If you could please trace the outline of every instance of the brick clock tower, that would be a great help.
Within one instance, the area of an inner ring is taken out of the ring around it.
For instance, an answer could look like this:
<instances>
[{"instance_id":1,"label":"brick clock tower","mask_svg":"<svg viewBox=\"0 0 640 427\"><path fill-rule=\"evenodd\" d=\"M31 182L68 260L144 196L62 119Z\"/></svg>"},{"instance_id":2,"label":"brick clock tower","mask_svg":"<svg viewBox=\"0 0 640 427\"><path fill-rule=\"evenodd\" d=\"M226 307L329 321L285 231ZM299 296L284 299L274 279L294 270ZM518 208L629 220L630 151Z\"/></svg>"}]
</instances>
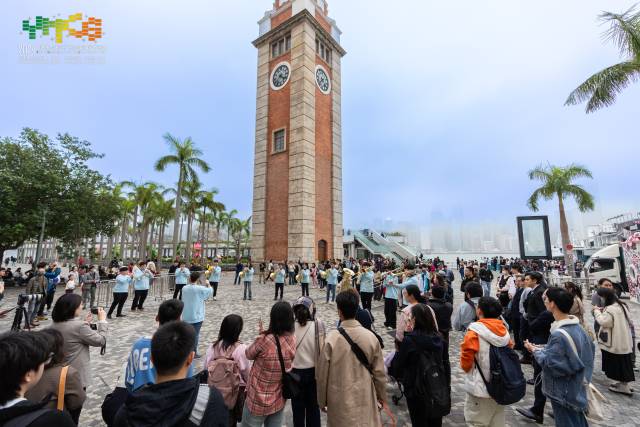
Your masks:
<instances>
[{"instance_id":1,"label":"brick clock tower","mask_svg":"<svg viewBox=\"0 0 640 427\"><path fill-rule=\"evenodd\" d=\"M258 51L257 103L252 228L252 258L257 261L268 260L280 261L300 259L309 262L343 257L341 102L341 59L346 53L340 45L340 31L329 15L326 0L275 0L273 7L259 22L259 38L253 42Z\"/></svg>"}]
</instances>

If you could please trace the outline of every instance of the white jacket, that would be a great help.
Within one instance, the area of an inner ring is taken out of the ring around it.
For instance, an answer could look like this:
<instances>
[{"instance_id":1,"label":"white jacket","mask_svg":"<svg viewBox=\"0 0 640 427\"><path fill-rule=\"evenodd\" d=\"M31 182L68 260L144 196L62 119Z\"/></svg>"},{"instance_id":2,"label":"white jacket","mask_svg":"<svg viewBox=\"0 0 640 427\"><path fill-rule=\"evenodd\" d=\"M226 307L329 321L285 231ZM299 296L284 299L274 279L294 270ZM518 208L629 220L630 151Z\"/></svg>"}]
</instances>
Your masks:
<instances>
[{"instance_id":1,"label":"white jacket","mask_svg":"<svg viewBox=\"0 0 640 427\"><path fill-rule=\"evenodd\" d=\"M490 330L483 324L479 322L475 322L469 325L468 330L476 333L479 338L479 350L476 354L476 359L481 368L485 379L489 380L490 376L490 359L489 355L490 345L498 347L503 347L508 345L510 341L510 336L508 332L503 336L498 336ZM463 389L468 393L476 397L487 398L491 397L488 393L484 382L475 363L469 372L465 373L465 379Z\"/></svg>"}]
</instances>

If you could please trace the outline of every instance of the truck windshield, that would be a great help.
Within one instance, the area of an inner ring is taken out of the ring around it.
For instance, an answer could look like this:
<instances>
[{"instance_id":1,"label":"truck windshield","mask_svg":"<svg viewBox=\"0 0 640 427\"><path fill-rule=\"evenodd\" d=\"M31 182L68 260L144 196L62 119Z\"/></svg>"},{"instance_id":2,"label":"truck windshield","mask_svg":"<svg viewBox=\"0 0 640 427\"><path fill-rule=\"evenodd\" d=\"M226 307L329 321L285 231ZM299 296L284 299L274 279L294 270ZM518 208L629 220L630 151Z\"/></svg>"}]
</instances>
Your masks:
<instances>
[{"instance_id":1,"label":"truck windshield","mask_svg":"<svg viewBox=\"0 0 640 427\"><path fill-rule=\"evenodd\" d=\"M600 271L610 270L614 268L614 260L612 259L597 259L599 260L594 260L591 264L589 268L589 272L591 273L602 272Z\"/></svg>"}]
</instances>

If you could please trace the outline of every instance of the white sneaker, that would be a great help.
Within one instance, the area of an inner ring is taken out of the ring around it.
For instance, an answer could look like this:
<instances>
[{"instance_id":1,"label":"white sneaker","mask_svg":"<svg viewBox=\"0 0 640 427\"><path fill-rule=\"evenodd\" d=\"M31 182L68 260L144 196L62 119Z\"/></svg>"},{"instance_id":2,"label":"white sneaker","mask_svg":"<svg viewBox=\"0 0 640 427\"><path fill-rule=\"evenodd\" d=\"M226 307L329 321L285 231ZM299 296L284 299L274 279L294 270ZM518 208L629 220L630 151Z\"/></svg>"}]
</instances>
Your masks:
<instances>
[{"instance_id":1,"label":"white sneaker","mask_svg":"<svg viewBox=\"0 0 640 427\"><path fill-rule=\"evenodd\" d=\"M217 298L215 297L212 298L214 299L212 300L217 301Z\"/></svg>"}]
</instances>

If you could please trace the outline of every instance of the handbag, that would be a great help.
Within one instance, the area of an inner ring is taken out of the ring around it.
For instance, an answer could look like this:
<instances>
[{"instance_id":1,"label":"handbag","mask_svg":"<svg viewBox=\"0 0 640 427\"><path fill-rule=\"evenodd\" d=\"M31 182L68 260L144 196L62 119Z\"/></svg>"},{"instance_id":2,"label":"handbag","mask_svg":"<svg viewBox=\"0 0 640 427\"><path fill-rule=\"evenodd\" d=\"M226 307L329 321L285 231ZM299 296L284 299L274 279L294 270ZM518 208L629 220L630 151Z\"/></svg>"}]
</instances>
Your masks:
<instances>
[{"instance_id":1,"label":"handbag","mask_svg":"<svg viewBox=\"0 0 640 427\"><path fill-rule=\"evenodd\" d=\"M300 383L300 378L297 374L290 372L286 372L280 344L278 336L273 335L276 343L277 351L282 373L282 392L284 399L291 399L295 397L299 394L301 390Z\"/></svg>"},{"instance_id":2,"label":"handbag","mask_svg":"<svg viewBox=\"0 0 640 427\"><path fill-rule=\"evenodd\" d=\"M604 419L604 410L602 406L602 403L607 401L606 397L591 383L586 383L587 409L586 411L587 417L593 420L600 421ZM564 335L568 340L573 351L579 357L575 343L570 334L561 328L557 330Z\"/></svg>"}]
</instances>

